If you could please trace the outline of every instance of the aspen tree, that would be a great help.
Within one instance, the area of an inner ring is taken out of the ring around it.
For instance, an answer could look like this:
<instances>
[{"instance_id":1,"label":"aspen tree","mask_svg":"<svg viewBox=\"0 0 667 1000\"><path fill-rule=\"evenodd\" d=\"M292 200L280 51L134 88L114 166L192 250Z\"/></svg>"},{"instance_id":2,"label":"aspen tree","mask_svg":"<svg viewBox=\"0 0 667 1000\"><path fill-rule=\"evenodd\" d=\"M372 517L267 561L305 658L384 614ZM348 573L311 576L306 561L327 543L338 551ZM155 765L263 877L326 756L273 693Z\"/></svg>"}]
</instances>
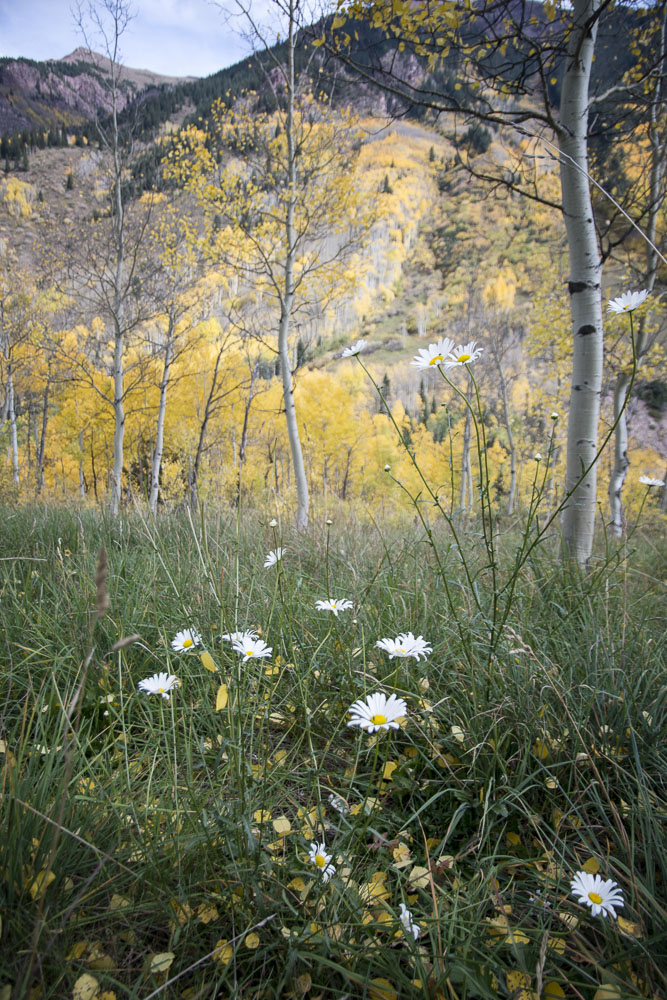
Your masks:
<instances>
[{"instance_id":1,"label":"aspen tree","mask_svg":"<svg viewBox=\"0 0 667 1000\"><path fill-rule=\"evenodd\" d=\"M209 253L244 275L255 297L264 297L268 332L274 332L283 393L283 404L297 500L296 523L299 531L308 526L309 494L295 400L295 369L292 340L310 314L323 312L331 300L346 293L351 285L342 265L370 226L369 211L352 171L360 143L355 116L328 112L325 102L311 92L307 74L298 75L296 65L303 0L276 0L268 7L281 23L281 50L271 51L268 34L253 15L253 8L240 2L235 7L245 20L257 50L255 55L265 75L266 95L273 105L271 113L260 113L252 94L229 110L219 101L212 110L209 138L192 130L183 136L172 157L172 169L199 198L201 204L226 222L209 241Z\"/></svg>"},{"instance_id":2,"label":"aspen tree","mask_svg":"<svg viewBox=\"0 0 667 1000\"><path fill-rule=\"evenodd\" d=\"M530 6L509 0L465 10L453 2L424 5L376 0L338 0L333 41L324 35L316 40L369 83L398 97L404 109L414 106L472 117L496 128L510 126L536 143L556 154L560 168L561 198L570 263L569 288L571 317L572 365L565 488L567 499L562 519L564 553L585 568L592 554L596 508L598 432L603 354L601 295L602 264L596 235L588 169L588 123L591 100L590 83L599 20L612 6L604 0L575 0ZM396 40L396 59L374 60L366 51L363 66L350 51L349 17L361 17ZM540 192L539 174L531 158L517 176L500 173L485 178L544 204L558 204ZM417 77L401 51L405 50L422 58L431 76ZM453 76L437 76L436 69L448 55ZM554 100L551 89L560 76L560 102Z\"/></svg>"},{"instance_id":3,"label":"aspen tree","mask_svg":"<svg viewBox=\"0 0 667 1000\"><path fill-rule=\"evenodd\" d=\"M113 342L112 375L113 379L112 402L114 415L113 461L110 485L110 509L112 514L117 515L121 504L124 457L126 378L125 362L128 337L136 322L136 316L131 315L130 303L144 228L141 224L131 232L128 226L126 198L123 182L131 145L122 133L119 115L123 105L121 86L122 73L120 43L133 15L129 0L90 0L77 6L76 20L89 52L93 54L92 41L101 46L108 61L103 68L102 79L107 92L110 108L107 120L97 122L99 140L109 159L110 171L108 245L97 241L93 244L100 255L95 261L75 256L72 262L72 276L76 286L86 285L99 313L110 323Z\"/></svg>"}]
</instances>

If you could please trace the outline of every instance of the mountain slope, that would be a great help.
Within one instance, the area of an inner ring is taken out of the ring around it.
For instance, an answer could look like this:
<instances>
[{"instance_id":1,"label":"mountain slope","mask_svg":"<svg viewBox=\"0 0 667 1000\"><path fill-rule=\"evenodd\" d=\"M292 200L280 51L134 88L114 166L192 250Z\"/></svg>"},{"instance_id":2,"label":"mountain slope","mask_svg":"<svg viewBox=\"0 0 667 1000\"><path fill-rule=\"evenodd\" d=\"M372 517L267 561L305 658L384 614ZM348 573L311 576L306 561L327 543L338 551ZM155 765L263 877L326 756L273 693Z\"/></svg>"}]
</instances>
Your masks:
<instances>
[{"instance_id":1,"label":"mountain slope","mask_svg":"<svg viewBox=\"0 0 667 1000\"><path fill-rule=\"evenodd\" d=\"M79 48L62 59L39 62L23 58L0 58L0 135L36 129L49 130L53 128L81 126L110 111L109 94L106 84L111 65L107 57ZM130 104L162 89L195 79L165 76L145 70L122 66L121 71L121 110Z\"/></svg>"}]
</instances>

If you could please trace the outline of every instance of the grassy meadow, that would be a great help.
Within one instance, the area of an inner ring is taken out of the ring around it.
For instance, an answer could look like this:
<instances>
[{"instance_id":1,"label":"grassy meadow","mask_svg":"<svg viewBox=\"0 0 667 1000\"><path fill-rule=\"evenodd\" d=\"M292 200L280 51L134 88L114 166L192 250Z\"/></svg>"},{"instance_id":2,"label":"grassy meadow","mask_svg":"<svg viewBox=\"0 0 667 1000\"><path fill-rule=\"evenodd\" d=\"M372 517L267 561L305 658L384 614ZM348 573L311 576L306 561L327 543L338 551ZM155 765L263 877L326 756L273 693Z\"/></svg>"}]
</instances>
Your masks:
<instances>
[{"instance_id":1,"label":"grassy meadow","mask_svg":"<svg viewBox=\"0 0 667 1000\"><path fill-rule=\"evenodd\" d=\"M599 553L589 575L561 565L554 535L535 547L503 594L521 538L508 531L498 542L494 638L492 577L479 555L479 524L453 521L460 548L443 522L425 526L411 517L382 525L347 510L317 514L303 536L271 509L164 514L155 521L138 510L113 520L92 509L24 506L0 513L2 840L0 998L169 998L491 998L612 1000L665 996L664 606L660 586L665 554L656 532L640 526L624 548ZM617 881L625 900L617 919L596 915L573 897L569 882L579 870ZM398 727L370 732L348 723L351 704L376 692L398 695L407 705ZM411 658L390 655L375 642L407 632L422 637L433 651ZM272 650L245 660L222 635L252 629ZM166 698L139 690L139 682L162 672L179 680ZM177 652L171 642L184 629L195 629L202 642ZM315 607L326 598L353 602L338 614ZM281 547L283 557L265 569L266 554Z\"/></svg>"}]
</instances>

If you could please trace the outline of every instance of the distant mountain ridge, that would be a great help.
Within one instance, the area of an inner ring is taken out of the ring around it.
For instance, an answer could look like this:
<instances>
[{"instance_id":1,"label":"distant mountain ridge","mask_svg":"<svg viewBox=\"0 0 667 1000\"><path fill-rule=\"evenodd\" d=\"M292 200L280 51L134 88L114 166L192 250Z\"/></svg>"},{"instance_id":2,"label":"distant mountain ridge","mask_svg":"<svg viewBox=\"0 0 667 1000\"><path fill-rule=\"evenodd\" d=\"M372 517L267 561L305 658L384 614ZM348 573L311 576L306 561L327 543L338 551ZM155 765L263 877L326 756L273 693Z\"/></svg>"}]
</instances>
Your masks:
<instances>
[{"instance_id":1,"label":"distant mountain ridge","mask_svg":"<svg viewBox=\"0 0 667 1000\"><path fill-rule=\"evenodd\" d=\"M25 58L0 58L0 136L26 130L81 126L110 111L109 94L104 82L109 75L111 64L109 58L81 47L61 59L39 62ZM120 110L139 99L166 88L196 81L195 77L166 76L146 70L122 66L120 76Z\"/></svg>"}]
</instances>

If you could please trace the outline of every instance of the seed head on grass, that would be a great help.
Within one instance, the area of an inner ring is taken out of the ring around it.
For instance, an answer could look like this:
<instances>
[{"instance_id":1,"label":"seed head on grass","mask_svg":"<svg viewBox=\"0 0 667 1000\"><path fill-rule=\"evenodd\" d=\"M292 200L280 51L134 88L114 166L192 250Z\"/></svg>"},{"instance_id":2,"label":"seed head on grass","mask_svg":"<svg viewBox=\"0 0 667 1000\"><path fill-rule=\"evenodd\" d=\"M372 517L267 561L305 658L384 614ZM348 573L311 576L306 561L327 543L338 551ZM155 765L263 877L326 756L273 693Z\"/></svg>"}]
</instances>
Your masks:
<instances>
[{"instance_id":1,"label":"seed head on grass","mask_svg":"<svg viewBox=\"0 0 667 1000\"><path fill-rule=\"evenodd\" d=\"M310 861L319 869L323 881L326 882L334 875L336 870L335 866L330 863L332 856L326 853L325 847L325 843L311 843L309 855Z\"/></svg>"},{"instance_id":2,"label":"seed head on grass","mask_svg":"<svg viewBox=\"0 0 667 1000\"><path fill-rule=\"evenodd\" d=\"M164 699L169 700L169 692L179 684L178 678L174 675L169 675L165 672L161 672L139 682L138 687L138 691L143 691L148 695L161 695Z\"/></svg>"},{"instance_id":3,"label":"seed head on grass","mask_svg":"<svg viewBox=\"0 0 667 1000\"><path fill-rule=\"evenodd\" d=\"M194 628L189 629L185 629L177 633L171 643L172 648L177 652L191 651L202 642L201 636Z\"/></svg>"},{"instance_id":4,"label":"seed head on grass","mask_svg":"<svg viewBox=\"0 0 667 1000\"><path fill-rule=\"evenodd\" d=\"M233 649L243 655L243 663L253 658L260 658L272 656L272 647L268 647L264 641L258 638L252 638L250 634L247 634L240 639L233 642Z\"/></svg>"},{"instance_id":5,"label":"seed head on grass","mask_svg":"<svg viewBox=\"0 0 667 1000\"><path fill-rule=\"evenodd\" d=\"M609 914L612 918L616 918L615 908L622 908L624 904L622 891L614 880L605 880L598 874L592 875L584 871L579 871L571 881L572 894L583 904L590 908L593 916L601 915L605 917Z\"/></svg>"},{"instance_id":6,"label":"seed head on grass","mask_svg":"<svg viewBox=\"0 0 667 1000\"><path fill-rule=\"evenodd\" d=\"M404 717L407 712L406 702L392 693L388 699L382 691L366 696L366 701L358 700L348 709L352 716L347 726L358 726L371 734L377 731L401 728L397 720Z\"/></svg>"},{"instance_id":7,"label":"seed head on grass","mask_svg":"<svg viewBox=\"0 0 667 1000\"><path fill-rule=\"evenodd\" d=\"M316 607L320 610L329 610L336 616L338 616L338 611L347 610L353 607L352 601L346 599L338 600L329 600L320 600L316 601Z\"/></svg>"},{"instance_id":8,"label":"seed head on grass","mask_svg":"<svg viewBox=\"0 0 667 1000\"><path fill-rule=\"evenodd\" d=\"M432 652L432 647L429 646L422 636L415 637L412 632L399 634L395 639L385 638L377 641L375 645L388 653L390 659L397 657L402 658L413 657L418 660L423 656L425 660L428 654Z\"/></svg>"}]
</instances>

